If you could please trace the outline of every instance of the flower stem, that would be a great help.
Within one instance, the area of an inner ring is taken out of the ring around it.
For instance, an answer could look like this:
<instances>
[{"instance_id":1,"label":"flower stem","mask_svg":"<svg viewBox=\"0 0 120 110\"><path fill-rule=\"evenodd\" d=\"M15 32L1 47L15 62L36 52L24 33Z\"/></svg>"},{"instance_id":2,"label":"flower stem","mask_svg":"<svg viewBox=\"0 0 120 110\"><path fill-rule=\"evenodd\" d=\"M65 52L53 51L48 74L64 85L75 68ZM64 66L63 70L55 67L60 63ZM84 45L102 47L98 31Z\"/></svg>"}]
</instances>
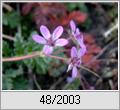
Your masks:
<instances>
[{"instance_id":1,"label":"flower stem","mask_svg":"<svg viewBox=\"0 0 120 110\"><path fill-rule=\"evenodd\" d=\"M66 61L69 59L67 58L63 58L58 56L50 55L45 55L51 58L57 59L61 60Z\"/></svg>"},{"instance_id":2,"label":"flower stem","mask_svg":"<svg viewBox=\"0 0 120 110\"><path fill-rule=\"evenodd\" d=\"M9 40L15 41L16 39L14 37L7 35L3 34L2 37Z\"/></svg>"},{"instance_id":3,"label":"flower stem","mask_svg":"<svg viewBox=\"0 0 120 110\"><path fill-rule=\"evenodd\" d=\"M9 58L3 58L2 61L5 62L9 62L16 61L23 60L31 58L38 56L39 56L38 52L34 52L34 53L23 56L17 56Z\"/></svg>"},{"instance_id":4,"label":"flower stem","mask_svg":"<svg viewBox=\"0 0 120 110\"><path fill-rule=\"evenodd\" d=\"M52 58L61 60L65 61L69 60L67 58L63 58L58 56L50 55L45 55L41 52L33 52L33 53L23 56L17 56L9 58L3 58L2 61L5 62L9 62L16 61L23 60L31 58L41 56L39 57L44 57L44 56Z\"/></svg>"}]
</instances>

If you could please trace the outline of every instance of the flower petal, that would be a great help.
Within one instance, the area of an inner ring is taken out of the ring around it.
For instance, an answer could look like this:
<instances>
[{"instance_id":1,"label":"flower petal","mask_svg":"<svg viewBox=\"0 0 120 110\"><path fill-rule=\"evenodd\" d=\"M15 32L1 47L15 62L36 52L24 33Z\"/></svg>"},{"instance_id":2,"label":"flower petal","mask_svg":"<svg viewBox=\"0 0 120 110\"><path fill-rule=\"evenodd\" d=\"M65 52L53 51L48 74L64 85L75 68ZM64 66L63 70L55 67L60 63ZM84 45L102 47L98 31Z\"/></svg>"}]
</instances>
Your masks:
<instances>
[{"instance_id":1,"label":"flower petal","mask_svg":"<svg viewBox=\"0 0 120 110\"><path fill-rule=\"evenodd\" d=\"M69 64L68 67L67 72L72 69L73 65L72 67L72 64Z\"/></svg>"},{"instance_id":2,"label":"flower petal","mask_svg":"<svg viewBox=\"0 0 120 110\"><path fill-rule=\"evenodd\" d=\"M80 39L80 37L78 38L78 42L81 48L78 53L78 56L83 56L86 52L86 46L83 41L83 37L82 35Z\"/></svg>"},{"instance_id":3,"label":"flower petal","mask_svg":"<svg viewBox=\"0 0 120 110\"><path fill-rule=\"evenodd\" d=\"M67 82L70 83L74 81L74 78L70 77L67 77Z\"/></svg>"},{"instance_id":4,"label":"flower petal","mask_svg":"<svg viewBox=\"0 0 120 110\"><path fill-rule=\"evenodd\" d=\"M42 25L40 28L40 31L44 38L48 40L51 36L50 32L48 28L46 26Z\"/></svg>"},{"instance_id":5,"label":"flower petal","mask_svg":"<svg viewBox=\"0 0 120 110\"><path fill-rule=\"evenodd\" d=\"M72 78L75 78L77 75L77 68L74 66L72 70Z\"/></svg>"},{"instance_id":6,"label":"flower petal","mask_svg":"<svg viewBox=\"0 0 120 110\"><path fill-rule=\"evenodd\" d=\"M76 35L80 35L80 31L78 27L76 30Z\"/></svg>"},{"instance_id":7,"label":"flower petal","mask_svg":"<svg viewBox=\"0 0 120 110\"><path fill-rule=\"evenodd\" d=\"M82 56L86 53L87 50L85 45L83 45L80 50L80 51L79 55Z\"/></svg>"},{"instance_id":8,"label":"flower petal","mask_svg":"<svg viewBox=\"0 0 120 110\"><path fill-rule=\"evenodd\" d=\"M75 32L76 28L75 22L72 20L70 22L70 26L72 31Z\"/></svg>"},{"instance_id":9,"label":"flower petal","mask_svg":"<svg viewBox=\"0 0 120 110\"><path fill-rule=\"evenodd\" d=\"M46 44L46 40L42 37L36 34L32 36L32 39L36 42L42 44Z\"/></svg>"},{"instance_id":10,"label":"flower petal","mask_svg":"<svg viewBox=\"0 0 120 110\"><path fill-rule=\"evenodd\" d=\"M72 47L71 51L71 55L72 59L73 57L77 57L77 51L76 47Z\"/></svg>"},{"instance_id":11,"label":"flower petal","mask_svg":"<svg viewBox=\"0 0 120 110\"><path fill-rule=\"evenodd\" d=\"M64 46L68 44L68 40L61 38L62 39L58 39L55 43L55 46Z\"/></svg>"},{"instance_id":12,"label":"flower petal","mask_svg":"<svg viewBox=\"0 0 120 110\"><path fill-rule=\"evenodd\" d=\"M76 36L76 40L77 39L80 46L82 46L84 44L83 41L83 35L80 34Z\"/></svg>"},{"instance_id":13,"label":"flower petal","mask_svg":"<svg viewBox=\"0 0 120 110\"><path fill-rule=\"evenodd\" d=\"M44 54L49 55L53 52L53 47L48 45L45 45L43 48L43 50Z\"/></svg>"},{"instance_id":14,"label":"flower petal","mask_svg":"<svg viewBox=\"0 0 120 110\"><path fill-rule=\"evenodd\" d=\"M62 26L58 26L54 31L52 35L52 39L55 40L56 40L62 35L63 31L63 27Z\"/></svg>"}]
</instances>

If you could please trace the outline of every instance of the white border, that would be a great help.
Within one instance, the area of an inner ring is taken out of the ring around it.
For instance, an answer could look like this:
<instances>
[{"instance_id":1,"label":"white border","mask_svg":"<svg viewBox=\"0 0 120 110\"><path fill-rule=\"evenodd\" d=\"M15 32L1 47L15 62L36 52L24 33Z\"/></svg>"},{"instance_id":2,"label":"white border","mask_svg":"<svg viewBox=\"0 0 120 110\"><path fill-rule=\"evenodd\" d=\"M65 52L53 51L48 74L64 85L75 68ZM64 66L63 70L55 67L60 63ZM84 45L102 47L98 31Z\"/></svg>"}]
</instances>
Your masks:
<instances>
[{"instance_id":1,"label":"white border","mask_svg":"<svg viewBox=\"0 0 120 110\"><path fill-rule=\"evenodd\" d=\"M54 92L52 91L57 92L81 92L79 91L86 92L115 92L119 91L119 76L120 78L119 69L119 0L117 1L116 0L114 1L111 0L107 1L98 1L100 0L96 1L92 0L94 1L85 1L87 0L81 1L71 1L73 0L67 1L68 0L61 1L63 0L59 1L53 1L55 0L49 1L36 1L38 0L30 1L25 0L23 1L24 0L18 1L7 1L3 0L2 2L1 0L1 40L0 38L1 42L1 91L4 92L46 92L44 91L49 92ZM100 3L104 2L107 3L111 3L109 2L113 3L117 2L118 3L118 90L2 90L2 7L4 2L10 2L8 3L12 2L10 3L15 2L20 2L18 3L27 2L56 2L60 3L67 2L65 3L71 2L75 2L73 3L78 2L95 3L94 2Z\"/></svg>"},{"instance_id":2,"label":"white border","mask_svg":"<svg viewBox=\"0 0 120 110\"><path fill-rule=\"evenodd\" d=\"M7 0L9 1L5 0L0 1L3 2L20 2L18 3L23 2L60 2L58 3L67 2L65 3L70 2L76 3L74 2L80 2L85 3L83 2L91 3L98 2L96 3L100 2L98 3L106 2L107 3L112 2L116 3L114 2L119 2L119 0L103 0L105 1L97 0L98 1L94 0L89 1L91 0L74 0L76 1L72 0L60 0L62 1L54 0L28 0L30 1L26 0L22 0L18 1L14 0Z\"/></svg>"}]
</instances>

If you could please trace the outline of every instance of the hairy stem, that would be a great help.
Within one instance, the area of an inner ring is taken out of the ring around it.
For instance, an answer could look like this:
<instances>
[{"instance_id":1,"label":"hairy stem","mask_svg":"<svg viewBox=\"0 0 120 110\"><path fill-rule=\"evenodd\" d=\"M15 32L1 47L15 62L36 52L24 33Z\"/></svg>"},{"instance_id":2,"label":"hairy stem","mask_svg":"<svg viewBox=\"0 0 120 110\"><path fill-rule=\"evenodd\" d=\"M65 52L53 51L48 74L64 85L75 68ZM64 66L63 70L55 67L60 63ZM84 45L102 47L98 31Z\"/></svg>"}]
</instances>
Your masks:
<instances>
[{"instance_id":1,"label":"hairy stem","mask_svg":"<svg viewBox=\"0 0 120 110\"><path fill-rule=\"evenodd\" d=\"M2 61L5 62L10 62L23 60L35 57L39 56L38 52L34 52L34 53L23 56L17 56L9 58L3 58Z\"/></svg>"},{"instance_id":2,"label":"hairy stem","mask_svg":"<svg viewBox=\"0 0 120 110\"><path fill-rule=\"evenodd\" d=\"M7 35L3 34L2 37L9 40L15 41L16 39L14 37Z\"/></svg>"},{"instance_id":3,"label":"hairy stem","mask_svg":"<svg viewBox=\"0 0 120 110\"><path fill-rule=\"evenodd\" d=\"M45 55L51 58L57 59L65 61L69 60L67 59L69 58L58 57L60 56L49 55Z\"/></svg>"},{"instance_id":4,"label":"hairy stem","mask_svg":"<svg viewBox=\"0 0 120 110\"><path fill-rule=\"evenodd\" d=\"M46 55L41 52L33 52L33 53L23 56L17 56L9 58L3 58L2 61L5 62L10 62L23 60L31 58L40 56L41 57L46 57L44 56L48 57L61 60L65 61L69 60L67 58L63 58L58 56L50 55Z\"/></svg>"}]
</instances>

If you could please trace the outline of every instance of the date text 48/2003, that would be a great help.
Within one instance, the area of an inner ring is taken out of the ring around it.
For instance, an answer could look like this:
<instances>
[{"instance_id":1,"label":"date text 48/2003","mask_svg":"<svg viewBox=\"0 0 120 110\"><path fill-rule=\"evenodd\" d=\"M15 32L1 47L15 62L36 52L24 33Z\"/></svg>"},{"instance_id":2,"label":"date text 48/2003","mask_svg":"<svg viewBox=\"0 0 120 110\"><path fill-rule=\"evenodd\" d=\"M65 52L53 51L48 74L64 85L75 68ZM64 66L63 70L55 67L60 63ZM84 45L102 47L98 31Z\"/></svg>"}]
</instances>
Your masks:
<instances>
[{"instance_id":1,"label":"date text 48/2003","mask_svg":"<svg viewBox=\"0 0 120 110\"><path fill-rule=\"evenodd\" d=\"M41 100L40 98L40 103L47 104L56 104L54 103L59 104L80 104L80 95L53 95L55 96L47 95L42 95Z\"/></svg>"}]
</instances>

